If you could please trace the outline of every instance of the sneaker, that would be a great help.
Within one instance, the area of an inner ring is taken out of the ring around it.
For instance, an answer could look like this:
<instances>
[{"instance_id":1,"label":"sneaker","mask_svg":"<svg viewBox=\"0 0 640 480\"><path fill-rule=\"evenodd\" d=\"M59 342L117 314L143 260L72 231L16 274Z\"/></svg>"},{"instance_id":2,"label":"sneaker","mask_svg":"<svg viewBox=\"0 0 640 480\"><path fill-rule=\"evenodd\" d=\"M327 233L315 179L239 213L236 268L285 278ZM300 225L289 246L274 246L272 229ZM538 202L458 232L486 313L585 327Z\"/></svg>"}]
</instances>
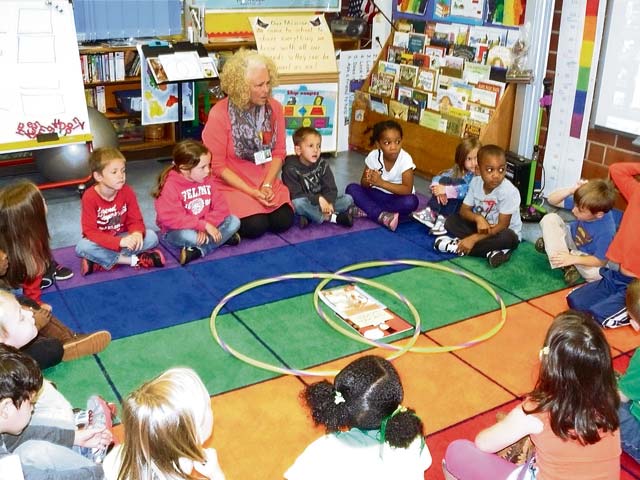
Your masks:
<instances>
[{"instance_id":1,"label":"sneaker","mask_svg":"<svg viewBox=\"0 0 640 480\"><path fill-rule=\"evenodd\" d=\"M367 216L366 212L359 207L355 205L352 205L349 210L350 215L351 214L352 218L363 218L367 217Z\"/></svg>"},{"instance_id":2,"label":"sneaker","mask_svg":"<svg viewBox=\"0 0 640 480\"><path fill-rule=\"evenodd\" d=\"M55 280L55 276L49 276L47 271L47 273L45 273L41 279L40 288L40 289L44 289L48 288L52 286Z\"/></svg>"},{"instance_id":3,"label":"sneaker","mask_svg":"<svg viewBox=\"0 0 640 480\"><path fill-rule=\"evenodd\" d=\"M88 427L112 429L113 425L113 418L116 414L116 408L114 404L108 403L99 395L92 395L87 402L87 408L89 419ZM87 452L81 452L86 456L98 464L102 463L110 447L106 446L104 447L89 448Z\"/></svg>"},{"instance_id":4,"label":"sneaker","mask_svg":"<svg viewBox=\"0 0 640 480\"><path fill-rule=\"evenodd\" d=\"M496 268L501 265L509 261L511 254L511 250L494 250L487 253L487 257L489 265L493 268Z\"/></svg>"},{"instance_id":5,"label":"sneaker","mask_svg":"<svg viewBox=\"0 0 640 480\"><path fill-rule=\"evenodd\" d=\"M397 212L390 212L382 211L378 218L378 222L383 225L387 228L392 231L396 230L398 225L399 215Z\"/></svg>"},{"instance_id":6,"label":"sneaker","mask_svg":"<svg viewBox=\"0 0 640 480\"><path fill-rule=\"evenodd\" d=\"M136 265L137 268L153 268L164 267L165 261L164 255L162 253L159 249L152 249L138 254L138 261Z\"/></svg>"},{"instance_id":7,"label":"sneaker","mask_svg":"<svg viewBox=\"0 0 640 480\"><path fill-rule=\"evenodd\" d=\"M62 359L64 361L71 361L82 357L99 353L105 349L109 344L111 340L111 335L106 329L88 334L74 334L73 338L64 342L63 347L64 352Z\"/></svg>"},{"instance_id":8,"label":"sneaker","mask_svg":"<svg viewBox=\"0 0 640 480\"><path fill-rule=\"evenodd\" d=\"M543 237L539 237L535 242L534 247L537 252L544 254L546 254L545 244L544 239Z\"/></svg>"},{"instance_id":9,"label":"sneaker","mask_svg":"<svg viewBox=\"0 0 640 480\"><path fill-rule=\"evenodd\" d=\"M239 233L235 232L225 243L225 245L230 246L236 246L240 244L241 240Z\"/></svg>"},{"instance_id":10,"label":"sneaker","mask_svg":"<svg viewBox=\"0 0 640 480\"><path fill-rule=\"evenodd\" d=\"M581 282L582 278L579 272L575 266L571 265L563 268L563 275L564 281L567 286L574 286Z\"/></svg>"},{"instance_id":11,"label":"sneaker","mask_svg":"<svg viewBox=\"0 0 640 480\"><path fill-rule=\"evenodd\" d=\"M353 218L349 211L348 211L337 214L336 219L336 223L345 227L349 227L349 228L353 226Z\"/></svg>"},{"instance_id":12,"label":"sneaker","mask_svg":"<svg viewBox=\"0 0 640 480\"><path fill-rule=\"evenodd\" d=\"M438 236L445 235L448 233L445 227L446 218L442 215L438 215L438 216L435 223L429 232L431 235Z\"/></svg>"},{"instance_id":13,"label":"sneaker","mask_svg":"<svg viewBox=\"0 0 640 480\"><path fill-rule=\"evenodd\" d=\"M443 253L449 253L454 254L461 255L458 251L458 245L459 239L444 235L437 238L434 243L434 250L439 251Z\"/></svg>"},{"instance_id":14,"label":"sneaker","mask_svg":"<svg viewBox=\"0 0 640 480\"><path fill-rule=\"evenodd\" d=\"M80 272L82 276L84 276L101 271L106 271L106 269L99 264L90 260L86 258L81 258L81 267Z\"/></svg>"},{"instance_id":15,"label":"sneaker","mask_svg":"<svg viewBox=\"0 0 640 480\"><path fill-rule=\"evenodd\" d=\"M302 215L299 216L298 224L300 229L306 229L309 224L310 223L308 218L306 216Z\"/></svg>"},{"instance_id":16,"label":"sneaker","mask_svg":"<svg viewBox=\"0 0 640 480\"><path fill-rule=\"evenodd\" d=\"M70 279L74 276L74 272L67 267L58 264L54 261L55 268L54 273L54 277L56 281L62 281Z\"/></svg>"},{"instance_id":17,"label":"sneaker","mask_svg":"<svg viewBox=\"0 0 640 480\"><path fill-rule=\"evenodd\" d=\"M631 324L631 320L626 309L625 309L615 315L608 318L602 323L602 327L613 329L623 327Z\"/></svg>"},{"instance_id":18,"label":"sneaker","mask_svg":"<svg viewBox=\"0 0 640 480\"><path fill-rule=\"evenodd\" d=\"M424 209L419 211L416 211L411 214L414 219L423 224L429 228L433 228L435 224L437 215L428 206Z\"/></svg>"},{"instance_id":19,"label":"sneaker","mask_svg":"<svg viewBox=\"0 0 640 480\"><path fill-rule=\"evenodd\" d=\"M202 257L202 252L196 247L183 247L181 250L179 261L181 265L185 265L194 260L198 259Z\"/></svg>"}]
</instances>

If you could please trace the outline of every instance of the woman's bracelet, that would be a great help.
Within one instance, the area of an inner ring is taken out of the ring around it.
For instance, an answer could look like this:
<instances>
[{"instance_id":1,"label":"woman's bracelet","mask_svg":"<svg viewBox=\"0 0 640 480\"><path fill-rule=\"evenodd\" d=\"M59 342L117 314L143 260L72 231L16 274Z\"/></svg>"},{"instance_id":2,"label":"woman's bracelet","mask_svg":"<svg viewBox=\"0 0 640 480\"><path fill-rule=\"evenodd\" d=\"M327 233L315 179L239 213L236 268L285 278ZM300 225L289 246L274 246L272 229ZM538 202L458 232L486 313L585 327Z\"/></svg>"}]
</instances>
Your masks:
<instances>
[{"instance_id":1,"label":"woman's bracelet","mask_svg":"<svg viewBox=\"0 0 640 480\"><path fill-rule=\"evenodd\" d=\"M264 183L263 182L262 187L272 188L272 184L270 183Z\"/></svg>"}]
</instances>

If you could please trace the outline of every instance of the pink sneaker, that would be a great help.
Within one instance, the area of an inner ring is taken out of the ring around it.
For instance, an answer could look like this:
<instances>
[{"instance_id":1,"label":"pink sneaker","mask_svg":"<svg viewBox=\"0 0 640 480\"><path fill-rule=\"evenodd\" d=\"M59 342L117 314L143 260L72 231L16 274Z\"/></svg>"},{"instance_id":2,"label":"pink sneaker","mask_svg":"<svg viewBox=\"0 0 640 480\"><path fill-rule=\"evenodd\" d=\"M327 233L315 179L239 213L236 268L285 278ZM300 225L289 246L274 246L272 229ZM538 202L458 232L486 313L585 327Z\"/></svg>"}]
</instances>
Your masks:
<instances>
[{"instance_id":1,"label":"pink sneaker","mask_svg":"<svg viewBox=\"0 0 640 480\"><path fill-rule=\"evenodd\" d=\"M387 212L383 211L378 218L378 222L388 228L389 230L394 231L396 230L398 225L399 215L397 212Z\"/></svg>"}]
</instances>

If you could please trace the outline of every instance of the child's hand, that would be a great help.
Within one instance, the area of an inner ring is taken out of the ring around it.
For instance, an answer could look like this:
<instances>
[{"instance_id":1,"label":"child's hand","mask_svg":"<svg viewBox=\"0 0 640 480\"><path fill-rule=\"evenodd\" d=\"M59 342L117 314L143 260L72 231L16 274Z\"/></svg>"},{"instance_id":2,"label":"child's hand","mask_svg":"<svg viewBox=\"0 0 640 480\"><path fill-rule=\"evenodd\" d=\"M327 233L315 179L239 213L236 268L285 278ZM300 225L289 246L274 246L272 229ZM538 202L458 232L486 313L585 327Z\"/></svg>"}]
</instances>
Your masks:
<instances>
[{"instance_id":1,"label":"child's hand","mask_svg":"<svg viewBox=\"0 0 640 480\"><path fill-rule=\"evenodd\" d=\"M215 480L225 480L225 476L220 467L215 449L208 448L204 450L207 459L205 463L194 462L193 467L197 472L204 476L208 479Z\"/></svg>"},{"instance_id":2,"label":"child's hand","mask_svg":"<svg viewBox=\"0 0 640 480\"><path fill-rule=\"evenodd\" d=\"M486 219L483 217L477 214L476 218L476 222L477 232L483 234L488 234L489 232L490 226Z\"/></svg>"},{"instance_id":3,"label":"child's hand","mask_svg":"<svg viewBox=\"0 0 640 480\"><path fill-rule=\"evenodd\" d=\"M105 428L100 428L90 427L88 428L80 429L76 430L74 440L74 445L90 448L103 448L107 447L112 443L113 439L111 431Z\"/></svg>"},{"instance_id":4,"label":"child's hand","mask_svg":"<svg viewBox=\"0 0 640 480\"><path fill-rule=\"evenodd\" d=\"M141 249L143 244L143 235L139 232L133 232L121 238L120 245L122 248L126 248L132 251L137 251Z\"/></svg>"},{"instance_id":5,"label":"child's hand","mask_svg":"<svg viewBox=\"0 0 640 480\"><path fill-rule=\"evenodd\" d=\"M197 231L196 244L199 246L208 243L209 239L209 236L208 236L206 231Z\"/></svg>"},{"instance_id":6,"label":"child's hand","mask_svg":"<svg viewBox=\"0 0 640 480\"><path fill-rule=\"evenodd\" d=\"M437 184L433 184L435 185L431 185L431 190L432 194L438 196L445 195L446 190L445 189L445 185Z\"/></svg>"},{"instance_id":7,"label":"child's hand","mask_svg":"<svg viewBox=\"0 0 640 480\"><path fill-rule=\"evenodd\" d=\"M442 195L437 195L437 199L438 203L442 205L446 205L448 201L446 194L440 194Z\"/></svg>"},{"instance_id":8,"label":"child's hand","mask_svg":"<svg viewBox=\"0 0 640 480\"><path fill-rule=\"evenodd\" d=\"M382 180L382 178L381 173L376 170L369 169L368 174L368 178L370 186L375 186L380 184Z\"/></svg>"},{"instance_id":9,"label":"child's hand","mask_svg":"<svg viewBox=\"0 0 640 480\"><path fill-rule=\"evenodd\" d=\"M549 255L550 263L555 267L563 267L570 266L575 264L579 256L573 255L569 252L560 252L555 252Z\"/></svg>"},{"instance_id":10,"label":"child's hand","mask_svg":"<svg viewBox=\"0 0 640 480\"><path fill-rule=\"evenodd\" d=\"M472 235L460 240L458 243L458 253L462 253L463 254L468 255L475 245L476 241L476 240L473 235Z\"/></svg>"},{"instance_id":11,"label":"child's hand","mask_svg":"<svg viewBox=\"0 0 640 480\"><path fill-rule=\"evenodd\" d=\"M334 213L334 209L333 205L329 202L322 196L320 196L319 199L319 205L321 210L323 214L328 215L332 215L330 214Z\"/></svg>"},{"instance_id":12,"label":"child's hand","mask_svg":"<svg viewBox=\"0 0 640 480\"><path fill-rule=\"evenodd\" d=\"M35 321L36 327L39 330L44 327L50 322L52 315L51 311L41 307L42 308L36 309L28 309L33 312L33 316Z\"/></svg>"},{"instance_id":13,"label":"child's hand","mask_svg":"<svg viewBox=\"0 0 640 480\"><path fill-rule=\"evenodd\" d=\"M219 244L222 238L222 236L219 230L213 225L209 223L206 223L205 228L208 235L213 238L214 242L217 244Z\"/></svg>"}]
</instances>

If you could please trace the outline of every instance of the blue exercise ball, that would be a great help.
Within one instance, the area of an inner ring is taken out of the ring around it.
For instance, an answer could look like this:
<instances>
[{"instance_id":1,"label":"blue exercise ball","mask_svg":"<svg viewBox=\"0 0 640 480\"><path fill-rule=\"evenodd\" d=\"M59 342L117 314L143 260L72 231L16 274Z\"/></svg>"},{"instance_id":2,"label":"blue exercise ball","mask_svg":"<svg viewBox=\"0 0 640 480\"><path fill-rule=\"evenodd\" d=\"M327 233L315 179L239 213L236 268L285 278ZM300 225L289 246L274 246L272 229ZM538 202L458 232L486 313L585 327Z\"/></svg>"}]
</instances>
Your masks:
<instances>
[{"instance_id":1,"label":"blue exercise ball","mask_svg":"<svg viewBox=\"0 0 640 480\"><path fill-rule=\"evenodd\" d=\"M47 179L54 182L64 181L84 178L90 174L88 165L89 151L87 144L81 143L60 146L34 151L33 156L39 172ZM118 148L118 139L117 134L110 120L95 108L88 107L88 115L90 130L93 137L93 148L108 147Z\"/></svg>"}]
</instances>

